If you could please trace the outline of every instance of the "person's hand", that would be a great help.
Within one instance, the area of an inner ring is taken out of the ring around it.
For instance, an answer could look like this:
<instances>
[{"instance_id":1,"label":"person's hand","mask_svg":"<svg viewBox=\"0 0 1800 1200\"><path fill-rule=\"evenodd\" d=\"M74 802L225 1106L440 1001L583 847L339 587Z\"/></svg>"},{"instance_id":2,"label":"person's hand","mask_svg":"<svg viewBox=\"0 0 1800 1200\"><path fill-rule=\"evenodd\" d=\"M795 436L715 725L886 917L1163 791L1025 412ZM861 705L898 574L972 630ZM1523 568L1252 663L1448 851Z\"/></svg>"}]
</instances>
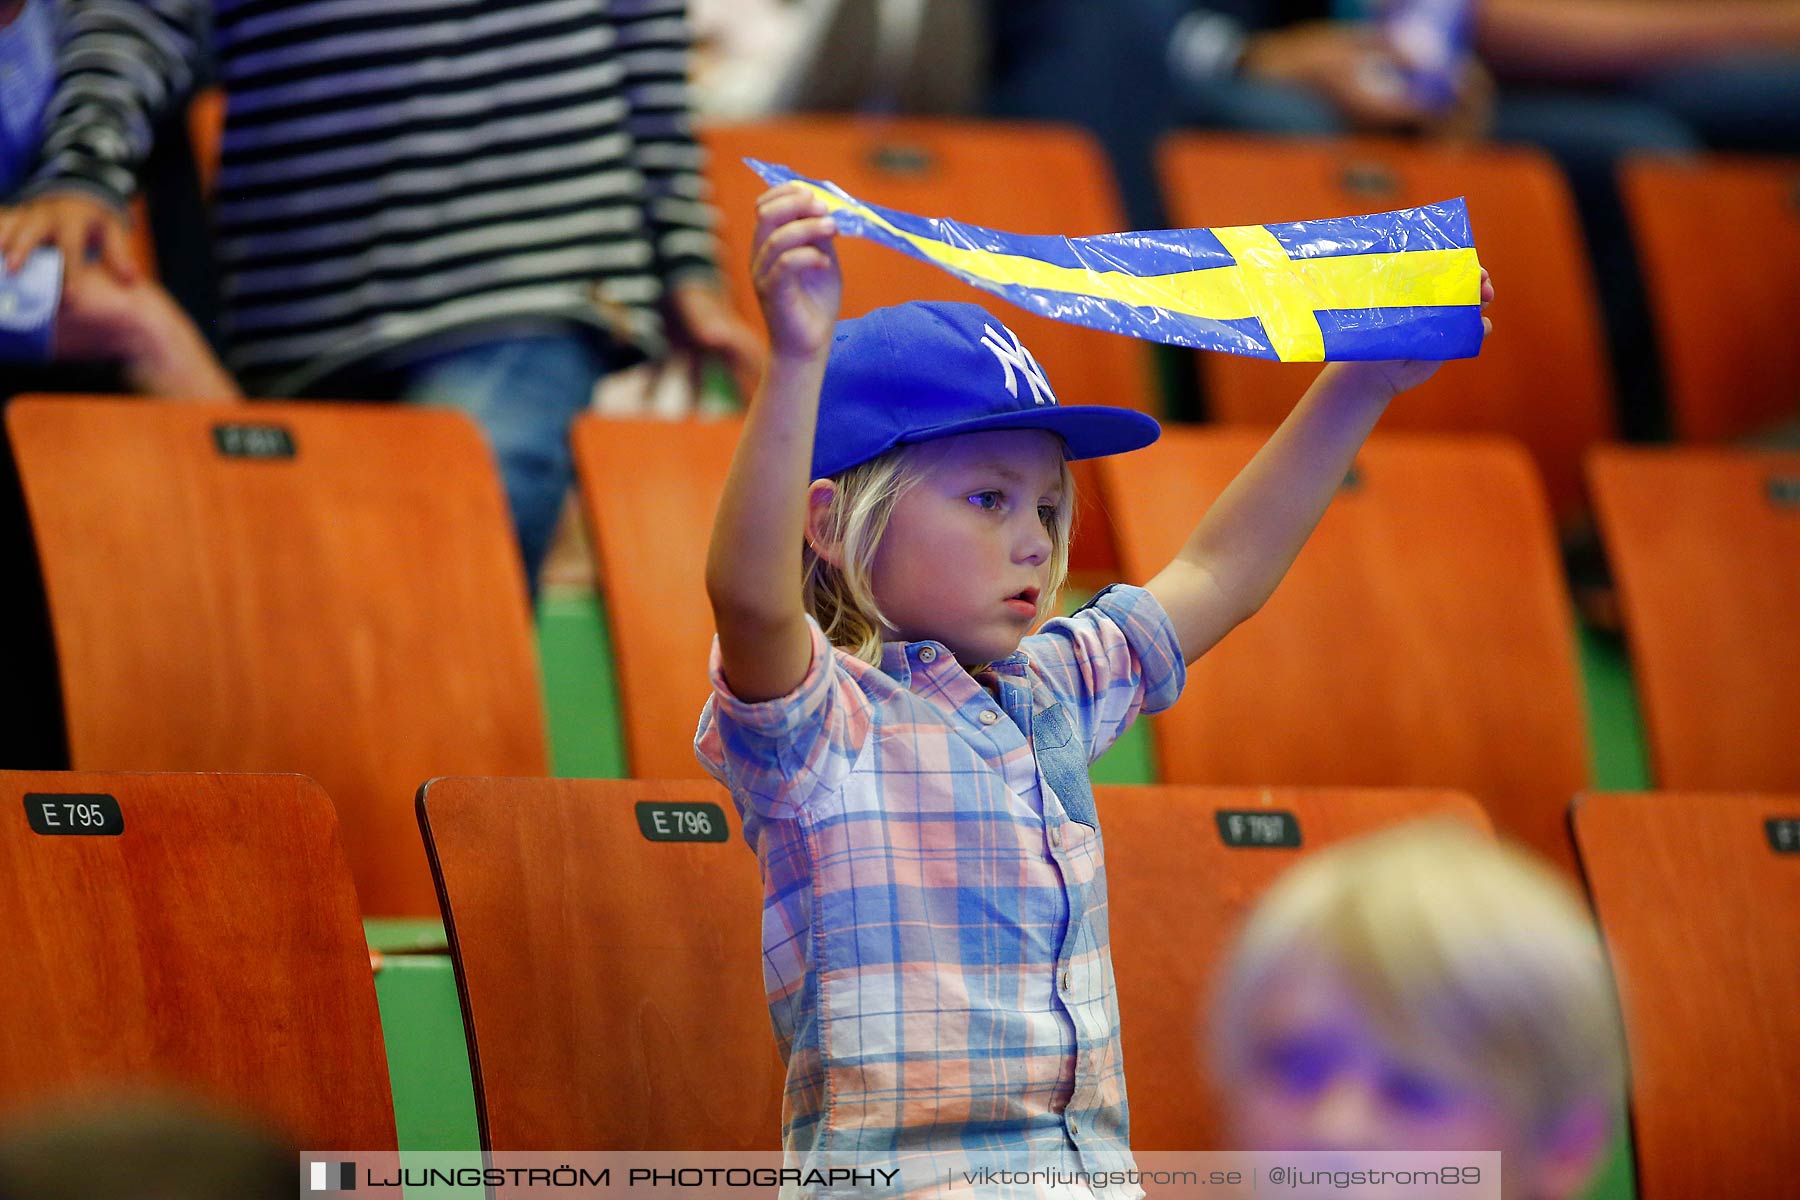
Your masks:
<instances>
[{"instance_id":1,"label":"person's hand","mask_svg":"<svg viewBox=\"0 0 1800 1200\"><path fill-rule=\"evenodd\" d=\"M749 396L762 369L764 354L761 342L753 328L742 320L718 288L708 283L691 282L676 285L670 293L671 336L677 348L688 352L692 369L698 374L706 356L720 357L732 374L741 396ZM694 379L695 395L698 391L699 379Z\"/></svg>"},{"instance_id":2,"label":"person's hand","mask_svg":"<svg viewBox=\"0 0 1800 1200\"><path fill-rule=\"evenodd\" d=\"M1476 59L1470 58L1464 64L1459 75L1455 97L1452 105L1429 125L1428 132L1434 136L1461 141L1476 141L1486 137L1493 128L1496 100L1496 85L1490 72Z\"/></svg>"},{"instance_id":3,"label":"person's hand","mask_svg":"<svg viewBox=\"0 0 1800 1200\"><path fill-rule=\"evenodd\" d=\"M236 383L222 367L195 326L161 286L145 280L123 285L104 271L91 271L67 278L54 327L51 356L56 361L119 361L133 390L162 398L202 401L234 400L242 397Z\"/></svg>"},{"instance_id":4,"label":"person's hand","mask_svg":"<svg viewBox=\"0 0 1800 1200\"><path fill-rule=\"evenodd\" d=\"M1345 362L1332 364L1343 372L1368 376L1371 385L1384 391L1390 397L1420 385L1436 373L1443 363L1435 360L1396 360L1381 362ZM1492 330L1492 320L1485 315L1485 309L1494 299L1494 289L1487 270L1483 267L1480 274L1480 293L1484 342Z\"/></svg>"},{"instance_id":5,"label":"person's hand","mask_svg":"<svg viewBox=\"0 0 1800 1200\"><path fill-rule=\"evenodd\" d=\"M1248 77L1310 89L1324 95L1348 122L1359 129L1387 131L1426 128L1436 116L1407 95L1403 66L1378 28L1360 24L1327 20L1308 22L1253 35L1246 46L1240 69Z\"/></svg>"},{"instance_id":6,"label":"person's hand","mask_svg":"<svg viewBox=\"0 0 1800 1200\"><path fill-rule=\"evenodd\" d=\"M100 361L127 360L143 352L154 335L155 314L159 305L145 302L147 292L156 290L141 284L123 285L104 272L89 272L81 276L67 275L54 325L51 357L58 361Z\"/></svg>"},{"instance_id":7,"label":"person's hand","mask_svg":"<svg viewBox=\"0 0 1800 1200\"><path fill-rule=\"evenodd\" d=\"M798 184L789 183L766 192L757 201L757 225L752 251L752 277L770 336L771 352L780 358L814 358L828 351L842 301L842 279L834 245L837 226L820 197Z\"/></svg>"},{"instance_id":8,"label":"person's hand","mask_svg":"<svg viewBox=\"0 0 1800 1200\"><path fill-rule=\"evenodd\" d=\"M132 256L124 215L96 197L77 191L49 192L12 208L0 209L0 252L8 272L17 272L28 255L40 245L53 245L61 251L68 280L88 273L89 250L97 252L99 262L119 284L133 284L140 274Z\"/></svg>"}]
</instances>

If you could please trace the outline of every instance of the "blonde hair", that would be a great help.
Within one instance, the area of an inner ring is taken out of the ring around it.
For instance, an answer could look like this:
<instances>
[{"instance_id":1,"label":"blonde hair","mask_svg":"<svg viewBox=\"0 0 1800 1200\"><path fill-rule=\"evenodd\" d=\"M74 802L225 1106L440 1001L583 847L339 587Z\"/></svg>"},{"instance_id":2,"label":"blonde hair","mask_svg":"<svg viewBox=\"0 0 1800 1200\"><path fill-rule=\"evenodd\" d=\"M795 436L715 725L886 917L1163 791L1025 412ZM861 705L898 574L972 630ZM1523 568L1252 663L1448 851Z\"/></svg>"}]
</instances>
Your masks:
<instances>
[{"instance_id":1,"label":"blonde hair","mask_svg":"<svg viewBox=\"0 0 1800 1200\"><path fill-rule=\"evenodd\" d=\"M831 477L834 489L821 534L823 540L836 548L839 565L827 560L808 540L802 547L804 604L832 644L871 665L880 665L883 629L891 626L877 604L872 585L874 560L899 498L927 477L920 460L931 442L901 446ZM1066 580L1076 504L1074 479L1066 460L1060 466L1062 492L1049 528L1052 544L1048 584L1038 596L1038 620L1056 611L1058 594Z\"/></svg>"},{"instance_id":2,"label":"blonde hair","mask_svg":"<svg viewBox=\"0 0 1800 1200\"><path fill-rule=\"evenodd\" d=\"M1388 1040L1437 1063L1452 1062L1493 1090L1534 1126L1548 1126L1581 1102L1615 1103L1623 1088L1623 1051L1615 992L1598 932L1585 903L1562 878L1536 859L1445 818L1415 822L1329 849L1307 858L1282 877L1258 904L1236 941L1217 994L1213 1051L1221 1078L1239 1077L1245 1066L1241 1037L1245 1022L1276 975L1297 964L1333 968Z\"/></svg>"}]
</instances>

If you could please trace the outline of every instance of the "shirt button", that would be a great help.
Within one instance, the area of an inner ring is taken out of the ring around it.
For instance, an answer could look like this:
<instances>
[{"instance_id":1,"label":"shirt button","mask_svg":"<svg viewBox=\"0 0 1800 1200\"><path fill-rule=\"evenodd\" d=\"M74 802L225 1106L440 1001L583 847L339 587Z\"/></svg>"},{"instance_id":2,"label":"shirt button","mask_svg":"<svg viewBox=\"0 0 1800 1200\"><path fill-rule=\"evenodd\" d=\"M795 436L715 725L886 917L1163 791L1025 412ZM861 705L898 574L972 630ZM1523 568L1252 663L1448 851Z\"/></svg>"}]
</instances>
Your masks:
<instances>
[{"instance_id":1,"label":"shirt button","mask_svg":"<svg viewBox=\"0 0 1800 1200\"><path fill-rule=\"evenodd\" d=\"M1079 1127L1077 1121L1071 1117L1068 1122L1068 1131L1071 1136L1079 1134Z\"/></svg>"},{"instance_id":2,"label":"shirt button","mask_svg":"<svg viewBox=\"0 0 1800 1200\"><path fill-rule=\"evenodd\" d=\"M1050 828L1049 839L1053 848L1060 848L1062 845L1062 836L1060 826Z\"/></svg>"},{"instance_id":3,"label":"shirt button","mask_svg":"<svg viewBox=\"0 0 1800 1200\"><path fill-rule=\"evenodd\" d=\"M937 651L935 647L927 645L920 648L918 652L918 657L920 662L928 664L934 662L937 656Z\"/></svg>"},{"instance_id":4,"label":"shirt button","mask_svg":"<svg viewBox=\"0 0 1800 1200\"><path fill-rule=\"evenodd\" d=\"M980 722L985 725L992 725L1000 719L1000 714L992 710L985 710L980 713L979 718Z\"/></svg>"},{"instance_id":5,"label":"shirt button","mask_svg":"<svg viewBox=\"0 0 1800 1200\"><path fill-rule=\"evenodd\" d=\"M1065 968L1062 973L1061 980L1061 989L1067 995L1072 989L1072 976L1070 968Z\"/></svg>"}]
</instances>

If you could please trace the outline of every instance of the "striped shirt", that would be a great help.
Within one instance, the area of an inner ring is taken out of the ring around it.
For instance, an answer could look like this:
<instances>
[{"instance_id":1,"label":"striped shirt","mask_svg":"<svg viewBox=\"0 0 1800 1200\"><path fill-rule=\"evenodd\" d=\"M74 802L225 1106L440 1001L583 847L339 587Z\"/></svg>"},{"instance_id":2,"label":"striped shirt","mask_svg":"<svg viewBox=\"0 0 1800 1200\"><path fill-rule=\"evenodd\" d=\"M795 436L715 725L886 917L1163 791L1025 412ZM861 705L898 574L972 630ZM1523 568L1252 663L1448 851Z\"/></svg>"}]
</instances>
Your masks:
<instances>
[{"instance_id":1,"label":"striped shirt","mask_svg":"<svg viewBox=\"0 0 1800 1200\"><path fill-rule=\"evenodd\" d=\"M663 348L658 305L670 284L713 275L713 238L687 106L688 33L684 0L215 0L213 15L217 71L229 98L214 211L231 364L252 392L293 395L340 366L491 327L577 322L651 354ZM200 0L61 0L69 20L60 60L65 79L51 105L46 159L30 191L73 184L122 202L147 149L150 127L191 86Z\"/></svg>"},{"instance_id":2,"label":"striped shirt","mask_svg":"<svg viewBox=\"0 0 1800 1200\"><path fill-rule=\"evenodd\" d=\"M1174 704L1185 681L1185 665L1170 620L1147 590L1115 585L1074 616L1049 621L1011 656L973 676L938 642L887 643L879 669L831 647L814 622L810 669L790 696L746 704L731 695L714 642L713 694L700 721L695 750L706 770L730 790L763 870L763 967L772 1021L787 1067L783 1141L803 1166L841 1164L840 1154L978 1166L987 1160L1099 1172L1128 1166L1128 1117L1109 942L1103 844L1085 768L1138 717Z\"/></svg>"}]
</instances>

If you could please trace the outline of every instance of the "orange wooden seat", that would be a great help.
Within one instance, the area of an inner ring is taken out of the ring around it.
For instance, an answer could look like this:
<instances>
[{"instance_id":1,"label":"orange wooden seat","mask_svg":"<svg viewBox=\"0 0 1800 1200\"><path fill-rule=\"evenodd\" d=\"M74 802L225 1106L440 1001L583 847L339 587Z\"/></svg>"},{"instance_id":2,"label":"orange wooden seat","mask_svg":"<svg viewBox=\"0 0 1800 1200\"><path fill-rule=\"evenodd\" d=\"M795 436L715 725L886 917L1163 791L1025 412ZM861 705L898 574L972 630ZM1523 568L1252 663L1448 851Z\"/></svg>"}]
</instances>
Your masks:
<instances>
[{"instance_id":1,"label":"orange wooden seat","mask_svg":"<svg viewBox=\"0 0 1800 1200\"><path fill-rule=\"evenodd\" d=\"M705 565L714 514L741 426L741 422L622 420L588 416L577 419L572 437L583 508L593 539L619 678L628 771L634 778L704 778L691 747L701 711L711 692L706 669L714 631L705 589Z\"/></svg>"},{"instance_id":2,"label":"orange wooden seat","mask_svg":"<svg viewBox=\"0 0 1800 1200\"><path fill-rule=\"evenodd\" d=\"M275 1128L300 1147L379 1151L397 1148L380 1017L355 894L331 801L315 782L294 775L0 773L0 902L8 916L0 925L0 1125L39 1105L73 1096L113 1097L142 1087L193 1094Z\"/></svg>"},{"instance_id":3,"label":"orange wooden seat","mask_svg":"<svg viewBox=\"0 0 1800 1200\"><path fill-rule=\"evenodd\" d=\"M754 200L767 186L740 161L747 156L787 165L804 175L837 183L858 199L927 217L942 217L1017 233L1078 236L1122 231L1127 226L1103 153L1090 137L1077 129L1055 125L936 119L879 120L854 117L809 116L709 128L703 132L725 266L741 312L758 311L748 268L754 227ZM1157 413L1160 407L1147 348L1138 341L1036 316L953 278L932 266L848 236L837 244L844 275L843 316L856 317L874 308L916 300L954 300L978 303L1001 318L1033 352L1063 404L1112 404ZM1114 560L1103 512L1084 502L1071 557L1077 571L1109 569ZM1081 485L1092 481L1091 466L1076 464Z\"/></svg>"},{"instance_id":4,"label":"orange wooden seat","mask_svg":"<svg viewBox=\"0 0 1800 1200\"><path fill-rule=\"evenodd\" d=\"M1378 433L1365 447L1352 475L1267 606L1191 667L1183 700L1151 721L1162 781L1179 783L1451 787L1476 795L1502 829L1569 868L1573 863L1563 816L1569 799L1589 778L1572 619L1541 486L1521 448L1507 439ZM1171 560L1199 517L1260 447L1260 432L1225 427L1168 431L1157 445L1117 460L1102 460L1126 579L1147 580Z\"/></svg>"},{"instance_id":5,"label":"orange wooden seat","mask_svg":"<svg viewBox=\"0 0 1800 1200\"><path fill-rule=\"evenodd\" d=\"M188 126L201 195L210 199L217 176L226 115L227 97L223 87L211 87L195 93L190 102L188 112Z\"/></svg>"},{"instance_id":6,"label":"orange wooden seat","mask_svg":"<svg viewBox=\"0 0 1800 1200\"><path fill-rule=\"evenodd\" d=\"M1800 795L1661 793L1584 795L1575 803L1573 824L1581 860L1620 988L1630 1067L1630 1100L1637 1156L1637 1194L1645 1200L1794 1196L1800 1173L1800 913Z\"/></svg>"},{"instance_id":7,"label":"orange wooden seat","mask_svg":"<svg viewBox=\"0 0 1800 1200\"><path fill-rule=\"evenodd\" d=\"M1749 789L1800 791L1800 567L1800 455L1703 448L1654 450L1607 447L1590 456L1589 467L1599 526L1615 579L1657 785L1675 789Z\"/></svg>"},{"instance_id":8,"label":"orange wooden seat","mask_svg":"<svg viewBox=\"0 0 1800 1200\"><path fill-rule=\"evenodd\" d=\"M484 1148L492 1150L779 1150L784 1073L770 1025L761 965L759 868L714 783L586 780L434 779L419 792L418 815L437 882L464 1009ZM662 827L712 840L657 841L646 833Z\"/></svg>"},{"instance_id":9,"label":"orange wooden seat","mask_svg":"<svg viewBox=\"0 0 1800 1200\"><path fill-rule=\"evenodd\" d=\"M144 279L155 280L160 277L147 205L141 195L133 199L129 207L127 234L130 257Z\"/></svg>"},{"instance_id":10,"label":"orange wooden seat","mask_svg":"<svg viewBox=\"0 0 1800 1200\"><path fill-rule=\"evenodd\" d=\"M1800 279L1793 267L1800 259L1800 159L1705 157L1694 159L1637 158L1621 167L1620 183L1637 249L1663 364L1672 427L1678 439L1715 440L1756 433L1800 414L1800 395L1793 382L1800 373L1800 344L1790 332L1791 315L1800 305Z\"/></svg>"},{"instance_id":11,"label":"orange wooden seat","mask_svg":"<svg viewBox=\"0 0 1800 1200\"><path fill-rule=\"evenodd\" d=\"M1210 1000L1221 961L1244 918L1264 890L1301 856L1324 846L1419 817L1445 815L1491 830L1486 814L1470 797L1456 792L1400 789L1289 789L1111 785L1095 788L1106 846L1112 952L1118 984L1134 1149L1145 1150L1228 1150L1224 1123L1209 1088L1204 1046ZM1278 812L1290 815L1301 839L1298 848L1228 846L1219 822L1247 816L1267 819Z\"/></svg>"},{"instance_id":12,"label":"orange wooden seat","mask_svg":"<svg viewBox=\"0 0 1800 1200\"><path fill-rule=\"evenodd\" d=\"M1573 205L1563 180L1547 156L1523 147L1440 147L1368 138L1316 141L1185 134L1164 141L1159 172L1175 224L1214 227L1358 215L1466 196L1479 256L1496 283L1496 331L1477 360L1447 363L1432 380L1397 400L1383 418L1383 429L1500 432L1523 440L1543 475L1555 514L1564 519L1581 510L1581 454L1587 445L1613 436L1612 389L1596 295ZM1274 427L1302 394L1318 368L1205 353L1199 357L1209 411L1220 421Z\"/></svg>"},{"instance_id":13,"label":"orange wooden seat","mask_svg":"<svg viewBox=\"0 0 1800 1200\"><path fill-rule=\"evenodd\" d=\"M42 563L57 646L73 766L83 770L293 770L318 778L338 804L353 872L366 913L435 914L435 898L408 802L419 780L450 770L545 774L546 735L522 570L503 496L481 434L467 418L450 411L308 404L192 405L95 398L17 400L6 414Z\"/></svg>"}]
</instances>

